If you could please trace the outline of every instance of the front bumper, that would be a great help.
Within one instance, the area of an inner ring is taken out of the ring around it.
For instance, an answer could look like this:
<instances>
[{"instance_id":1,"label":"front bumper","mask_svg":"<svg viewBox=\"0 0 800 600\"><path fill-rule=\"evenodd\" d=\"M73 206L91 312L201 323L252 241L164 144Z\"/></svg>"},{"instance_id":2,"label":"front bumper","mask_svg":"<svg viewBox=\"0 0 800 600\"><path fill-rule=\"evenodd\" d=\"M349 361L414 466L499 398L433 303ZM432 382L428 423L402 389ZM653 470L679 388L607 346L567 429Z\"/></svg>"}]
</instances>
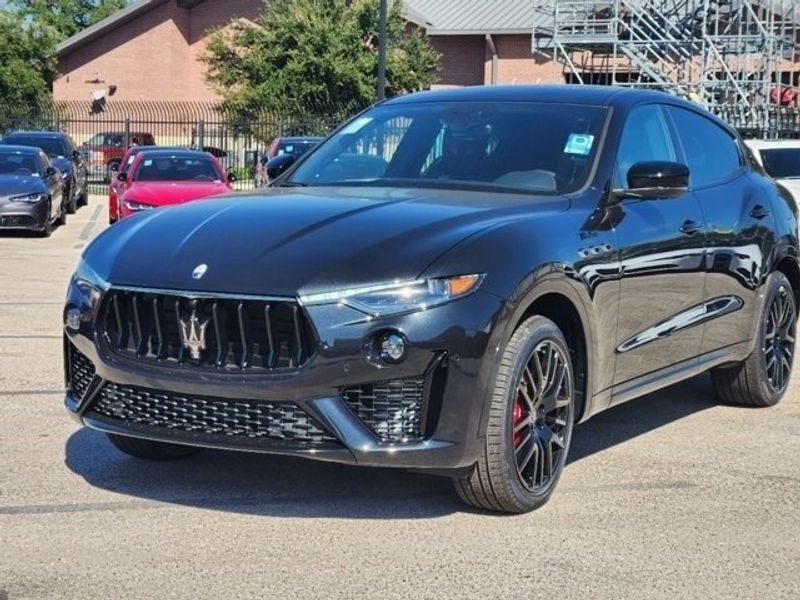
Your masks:
<instances>
[{"instance_id":1,"label":"front bumper","mask_svg":"<svg viewBox=\"0 0 800 600\"><path fill-rule=\"evenodd\" d=\"M5 201L0 203L0 230L29 230L40 231L45 228L49 217L48 204L47 199L43 199L35 203L29 203Z\"/></svg>"},{"instance_id":2,"label":"front bumper","mask_svg":"<svg viewBox=\"0 0 800 600\"><path fill-rule=\"evenodd\" d=\"M424 312L373 321L351 307L336 305L306 307L319 337L312 360L290 375L212 373L170 369L143 363L105 351L106 345L98 342L94 317L87 310L79 331L65 333L65 349L68 354L70 345L87 357L95 368L91 384L79 400L68 391L65 403L70 413L82 424L101 431L160 441L215 448L294 455L324 460L362 465L445 470L465 468L474 463L483 444L481 426L487 380L494 360L490 335L504 305L496 296L479 293ZM235 436L126 422L97 413L93 408L106 384L181 396L177 399L197 397L232 402L292 403L307 413L330 434L324 443L308 444L239 435ZM382 382L424 378L427 383L436 371L437 386L426 385L422 435L408 441L383 441L346 401L342 390ZM365 342L388 328L403 332L410 344L407 360L395 365L385 365L364 353ZM87 305L81 291L71 285L66 307Z\"/></svg>"}]
</instances>

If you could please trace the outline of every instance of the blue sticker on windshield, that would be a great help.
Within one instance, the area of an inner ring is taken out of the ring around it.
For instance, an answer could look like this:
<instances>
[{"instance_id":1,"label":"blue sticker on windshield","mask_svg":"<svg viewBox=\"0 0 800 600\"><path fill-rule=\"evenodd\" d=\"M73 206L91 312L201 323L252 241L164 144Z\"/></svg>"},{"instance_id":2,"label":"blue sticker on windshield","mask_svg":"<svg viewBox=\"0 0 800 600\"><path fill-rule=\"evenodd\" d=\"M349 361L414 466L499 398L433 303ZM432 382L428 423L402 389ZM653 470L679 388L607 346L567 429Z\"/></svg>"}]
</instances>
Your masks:
<instances>
[{"instance_id":1,"label":"blue sticker on windshield","mask_svg":"<svg viewBox=\"0 0 800 600\"><path fill-rule=\"evenodd\" d=\"M589 154L593 144L594 136L587 134L576 134L574 133L569 135L567 142L564 149L564 153L585 156Z\"/></svg>"}]
</instances>

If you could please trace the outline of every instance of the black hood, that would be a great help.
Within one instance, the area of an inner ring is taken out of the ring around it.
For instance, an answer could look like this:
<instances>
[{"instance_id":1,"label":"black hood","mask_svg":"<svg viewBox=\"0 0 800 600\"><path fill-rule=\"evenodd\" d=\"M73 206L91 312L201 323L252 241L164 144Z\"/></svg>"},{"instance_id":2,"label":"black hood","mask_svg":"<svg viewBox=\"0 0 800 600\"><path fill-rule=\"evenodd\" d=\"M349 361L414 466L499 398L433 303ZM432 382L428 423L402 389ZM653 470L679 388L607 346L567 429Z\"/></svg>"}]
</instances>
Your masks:
<instances>
[{"instance_id":1,"label":"black hood","mask_svg":"<svg viewBox=\"0 0 800 600\"><path fill-rule=\"evenodd\" d=\"M43 193L47 191L47 187L45 183L39 176L33 175L9 174L0 174L0 199L10 196L14 196L29 193Z\"/></svg>"},{"instance_id":2,"label":"black hood","mask_svg":"<svg viewBox=\"0 0 800 600\"><path fill-rule=\"evenodd\" d=\"M251 294L292 295L420 276L434 260L462 240L483 229L534 210L558 210L567 206L565 198L457 191L362 188L306 188L302 190L279 190L259 196L232 195L144 213L122 221L102 234L87 249L84 256L93 270L113 284L156 288ZM203 262L209 267L203 279L193 280L192 271Z\"/></svg>"}]
</instances>

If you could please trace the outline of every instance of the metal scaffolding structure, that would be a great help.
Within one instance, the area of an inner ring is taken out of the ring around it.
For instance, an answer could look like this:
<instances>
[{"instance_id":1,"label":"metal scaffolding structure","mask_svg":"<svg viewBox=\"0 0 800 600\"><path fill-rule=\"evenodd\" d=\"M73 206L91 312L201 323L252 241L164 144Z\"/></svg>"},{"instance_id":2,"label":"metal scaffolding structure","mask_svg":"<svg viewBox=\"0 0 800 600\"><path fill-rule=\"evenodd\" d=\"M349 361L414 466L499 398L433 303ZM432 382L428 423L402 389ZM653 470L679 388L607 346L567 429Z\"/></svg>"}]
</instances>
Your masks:
<instances>
[{"instance_id":1,"label":"metal scaffolding structure","mask_svg":"<svg viewBox=\"0 0 800 600\"><path fill-rule=\"evenodd\" d=\"M533 52L551 56L563 71L566 81L574 83L594 83L657 88L695 101L753 135L771 137L800 134L798 87L800 75L800 0L617 0L602 2L586 0L534 0Z\"/></svg>"}]
</instances>

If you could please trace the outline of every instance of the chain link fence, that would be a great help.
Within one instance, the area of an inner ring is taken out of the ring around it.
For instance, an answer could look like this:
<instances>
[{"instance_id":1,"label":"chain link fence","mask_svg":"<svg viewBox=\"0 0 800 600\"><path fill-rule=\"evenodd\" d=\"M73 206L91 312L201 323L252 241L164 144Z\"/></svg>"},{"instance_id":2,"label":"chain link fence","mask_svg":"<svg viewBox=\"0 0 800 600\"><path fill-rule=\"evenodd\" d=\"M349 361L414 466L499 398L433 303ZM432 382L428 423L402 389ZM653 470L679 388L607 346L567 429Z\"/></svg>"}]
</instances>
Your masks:
<instances>
[{"instance_id":1,"label":"chain link fence","mask_svg":"<svg viewBox=\"0 0 800 600\"><path fill-rule=\"evenodd\" d=\"M256 165L274 138L289 136L324 136L358 109L329 106L320 107L312 116L276 115L241 111L234 107L205 102L109 101L100 106L93 102L69 101L30 106L10 106L0 101L0 137L14 130L58 130L69 134L86 153L90 169L90 180L96 193L103 193L109 170L131 144L188 147L205 150L217 156L225 169L236 173L238 190L255 186Z\"/></svg>"}]
</instances>

